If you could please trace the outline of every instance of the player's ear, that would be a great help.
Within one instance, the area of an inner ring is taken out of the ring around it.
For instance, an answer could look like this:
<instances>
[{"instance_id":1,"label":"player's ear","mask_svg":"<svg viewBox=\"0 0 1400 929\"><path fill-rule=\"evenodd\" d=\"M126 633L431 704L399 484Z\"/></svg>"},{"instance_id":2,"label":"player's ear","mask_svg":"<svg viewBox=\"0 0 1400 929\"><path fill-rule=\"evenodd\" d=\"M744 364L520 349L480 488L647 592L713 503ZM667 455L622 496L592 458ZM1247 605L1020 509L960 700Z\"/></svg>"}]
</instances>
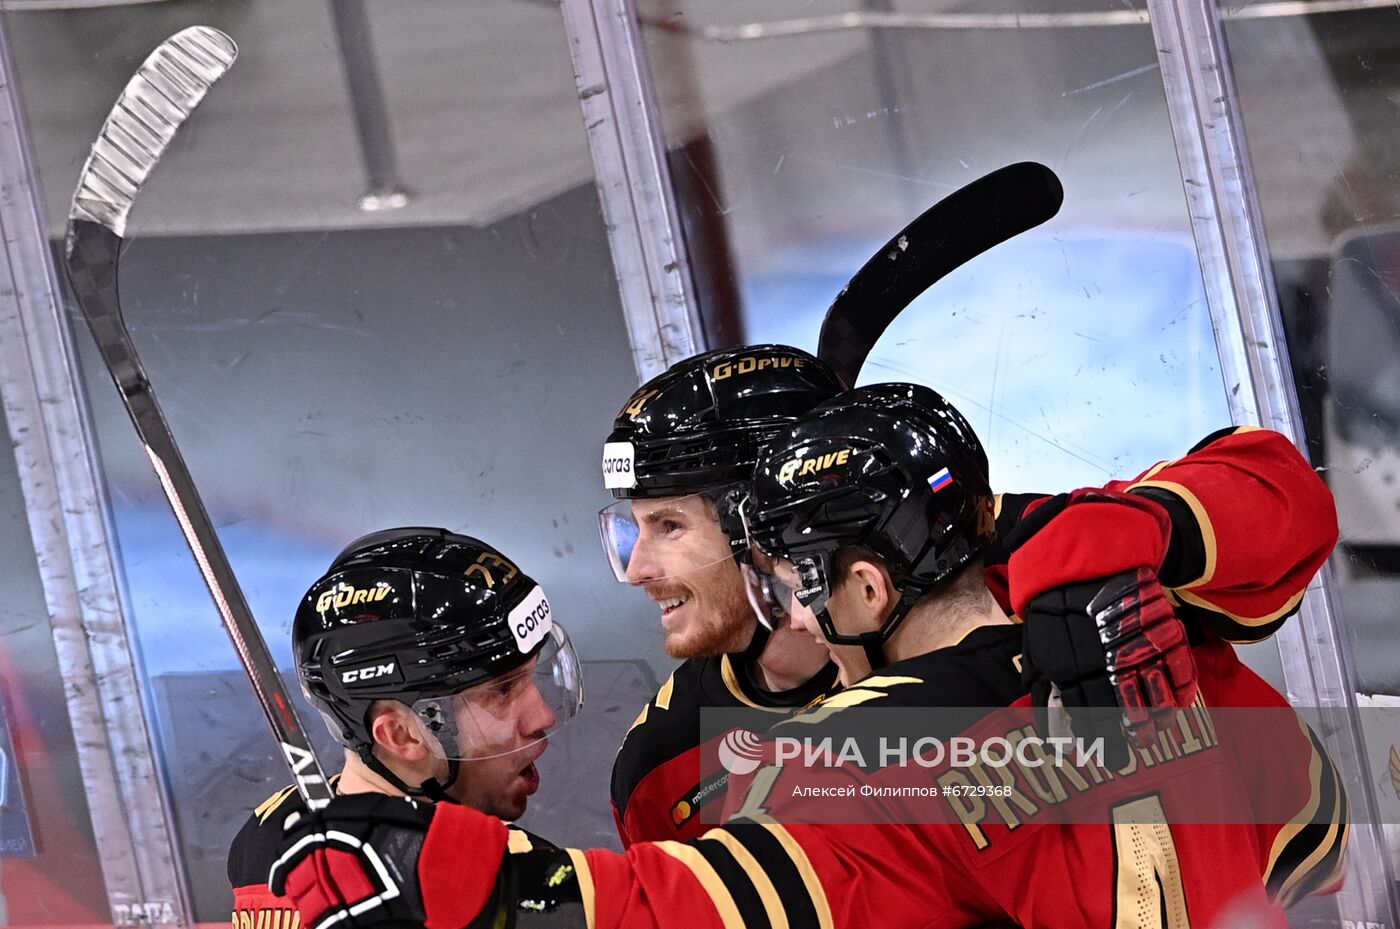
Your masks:
<instances>
[{"instance_id":1,"label":"player's ear","mask_svg":"<svg viewBox=\"0 0 1400 929\"><path fill-rule=\"evenodd\" d=\"M848 582L852 588L853 599L861 612L861 627L872 630L878 629L893 602L893 587L887 571L883 565L871 560L859 559L851 564L848 573Z\"/></svg>"},{"instance_id":2,"label":"player's ear","mask_svg":"<svg viewBox=\"0 0 1400 929\"><path fill-rule=\"evenodd\" d=\"M377 745L392 757L408 763L418 763L427 758L430 752L421 723L410 708L396 701L385 700L376 702L371 709L370 731Z\"/></svg>"}]
</instances>

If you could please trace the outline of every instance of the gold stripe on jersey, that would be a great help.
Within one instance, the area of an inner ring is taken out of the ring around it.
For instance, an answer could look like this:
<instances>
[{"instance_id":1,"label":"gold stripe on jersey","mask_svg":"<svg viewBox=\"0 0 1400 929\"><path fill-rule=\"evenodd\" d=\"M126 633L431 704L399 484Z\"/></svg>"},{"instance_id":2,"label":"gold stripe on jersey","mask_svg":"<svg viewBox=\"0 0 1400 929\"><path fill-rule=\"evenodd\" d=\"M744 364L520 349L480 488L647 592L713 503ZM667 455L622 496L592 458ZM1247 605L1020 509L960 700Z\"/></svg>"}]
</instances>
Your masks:
<instances>
[{"instance_id":1,"label":"gold stripe on jersey","mask_svg":"<svg viewBox=\"0 0 1400 929\"><path fill-rule=\"evenodd\" d=\"M1301 833L1283 854L1282 859L1296 859L1297 855L1308 852L1284 879L1278 893L1279 902L1285 906L1317 890L1325 888L1336 879L1341 869L1350 834L1349 807L1339 775L1314 734L1309 731L1314 750L1322 760L1321 798L1312 828ZM1315 838L1319 832L1322 839Z\"/></svg>"},{"instance_id":2,"label":"gold stripe on jersey","mask_svg":"<svg viewBox=\"0 0 1400 929\"><path fill-rule=\"evenodd\" d=\"M726 929L745 929L746 924L729 889L711 864L697 848L690 844L667 840L653 843L655 848L671 856L689 869L713 903Z\"/></svg>"},{"instance_id":3,"label":"gold stripe on jersey","mask_svg":"<svg viewBox=\"0 0 1400 929\"><path fill-rule=\"evenodd\" d=\"M258 818L259 824L264 823L286 799L294 793L296 789L294 785L283 788L275 793L261 804L254 810L254 816Z\"/></svg>"},{"instance_id":4,"label":"gold stripe on jersey","mask_svg":"<svg viewBox=\"0 0 1400 929\"><path fill-rule=\"evenodd\" d=\"M725 686L735 698L748 707L773 711L774 708L762 706L752 700L744 694L738 682L736 672L729 657L726 653L720 660L721 677Z\"/></svg>"},{"instance_id":5,"label":"gold stripe on jersey","mask_svg":"<svg viewBox=\"0 0 1400 929\"><path fill-rule=\"evenodd\" d=\"M827 722L832 715L846 708L882 698L886 695L881 691L854 689L839 692L808 709L780 722L779 726L798 724L817 724Z\"/></svg>"},{"instance_id":6,"label":"gold stripe on jersey","mask_svg":"<svg viewBox=\"0 0 1400 929\"><path fill-rule=\"evenodd\" d=\"M596 919L596 889L587 858L582 849L568 848L564 850L573 864L580 895L582 901L587 929L595 929Z\"/></svg>"},{"instance_id":7,"label":"gold stripe on jersey","mask_svg":"<svg viewBox=\"0 0 1400 929\"><path fill-rule=\"evenodd\" d=\"M713 829L703 835L700 841L714 841L725 847L737 865L748 877L761 901L770 929L789 929L787 911L771 879L750 851L733 834L722 829Z\"/></svg>"},{"instance_id":8,"label":"gold stripe on jersey","mask_svg":"<svg viewBox=\"0 0 1400 929\"><path fill-rule=\"evenodd\" d=\"M1264 876L1269 893L1282 905L1286 906L1310 892L1328 885L1340 869L1349 837L1349 813L1346 795L1335 768L1313 732L1300 717L1298 723L1312 749L1309 771L1311 793L1308 803L1280 831L1272 845Z\"/></svg>"},{"instance_id":9,"label":"gold stripe on jersey","mask_svg":"<svg viewBox=\"0 0 1400 929\"><path fill-rule=\"evenodd\" d=\"M669 709L674 689L675 677L674 672L661 687L653 701L659 710L667 710Z\"/></svg>"},{"instance_id":10,"label":"gold stripe on jersey","mask_svg":"<svg viewBox=\"0 0 1400 929\"><path fill-rule=\"evenodd\" d=\"M1143 487L1162 489L1176 496L1186 504L1195 519L1202 543L1204 562L1201 576L1179 585L1178 589L1199 586L1207 583L1213 579L1217 567L1218 551L1216 537L1210 517L1206 509L1194 493L1181 484L1169 481L1142 480L1130 486L1128 490Z\"/></svg>"},{"instance_id":11,"label":"gold stripe on jersey","mask_svg":"<svg viewBox=\"0 0 1400 929\"><path fill-rule=\"evenodd\" d=\"M519 854L531 851L534 847L530 836L522 830L511 827L508 831L507 853L512 854Z\"/></svg>"},{"instance_id":12,"label":"gold stripe on jersey","mask_svg":"<svg viewBox=\"0 0 1400 929\"><path fill-rule=\"evenodd\" d=\"M784 825L776 823L760 824L762 828L776 838L798 871L816 913L818 929L833 929L834 923L829 903L823 887L806 853Z\"/></svg>"},{"instance_id":13,"label":"gold stripe on jersey","mask_svg":"<svg viewBox=\"0 0 1400 929\"><path fill-rule=\"evenodd\" d=\"M1175 589L1175 593L1182 602L1221 615L1236 624L1247 627L1263 626L1282 618L1297 609L1306 591L1300 590L1286 600L1278 609L1258 617L1247 617L1231 612L1211 603L1203 597L1182 589Z\"/></svg>"},{"instance_id":14,"label":"gold stripe on jersey","mask_svg":"<svg viewBox=\"0 0 1400 929\"><path fill-rule=\"evenodd\" d=\"M629 726L628 733L635 729L646 721L650 708L650 704L644 704L642 710L632 724Z\"/></svg>"},{"instance_id":15,"label":"gold stripe on jersey","mask_svg":"<svg viewBox=\"0 0 1400 929\"><path fill-rule=\"evenodd\" d=\"M910 676L874 675L859 682L858 686L863 689L886 688L910 683L917 684L922 683L924 679Z\"/></svg>"},{"instance_id":16,"label":"gold stripe on jersey","mask_svg":"<svg viewBox=\"0 0 1400 929\"><path fill-rule=\"evenodd\" d=\"M260 825L265 823L280 806L290 797L296 794L296 785L289 785L276 792L256 808L253 813ZM329 778L327 782L334 792L342 773L336 773Z\"/></svg>"}]
</instances>

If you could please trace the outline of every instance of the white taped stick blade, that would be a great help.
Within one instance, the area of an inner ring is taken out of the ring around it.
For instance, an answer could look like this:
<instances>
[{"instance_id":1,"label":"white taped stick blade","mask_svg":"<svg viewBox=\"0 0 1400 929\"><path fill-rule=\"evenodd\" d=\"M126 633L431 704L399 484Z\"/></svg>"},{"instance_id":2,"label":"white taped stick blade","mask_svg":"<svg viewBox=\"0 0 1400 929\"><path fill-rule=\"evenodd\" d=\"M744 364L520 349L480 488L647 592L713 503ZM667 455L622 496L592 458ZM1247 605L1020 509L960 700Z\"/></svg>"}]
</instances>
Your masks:
<instances>
[{"instance_id":1,"label":"white taped stick blade","mask_svg":"<svg viewBox=\"0 0 1400 929\"><path fill-rule=\"evenodd\" d=\"M139 191L178 130L211 87L230 68L237 56L237 47L230 37L213 27L195 26L184 29L161 44L146 60L126 86L108 116L82 170L69 217L71 221L82 219L104 225L119 237L124 234L127 217Z\"/></svg>"}]
</instances>

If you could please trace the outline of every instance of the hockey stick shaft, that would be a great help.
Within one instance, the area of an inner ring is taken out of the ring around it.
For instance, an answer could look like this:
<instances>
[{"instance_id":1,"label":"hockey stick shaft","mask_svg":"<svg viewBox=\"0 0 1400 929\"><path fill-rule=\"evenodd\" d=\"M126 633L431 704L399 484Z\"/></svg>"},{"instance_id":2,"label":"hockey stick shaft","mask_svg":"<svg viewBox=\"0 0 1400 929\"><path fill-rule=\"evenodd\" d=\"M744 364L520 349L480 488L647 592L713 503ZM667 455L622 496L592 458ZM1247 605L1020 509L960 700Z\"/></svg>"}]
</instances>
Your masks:
<instances>
[{"instance_id":1,"label":"hockey stick shaft","mask_svg":"<svg viewBox=\"0 0 1400 929\"><path fill-rule=\"evenodd\" d=\"M332 794L303 726L230 565L146 375L121 314L118 285L118 265L126 218L143 183L181 124L236 57L236 47L225 34L206 27L191 27L165 41L143 64L116 102L82 171L69 220L64 262L73 291L165 493L304 800L314 810L328 802Z\"/></svg>"},{"instance_id":2,"label":"hockey stick shaft","mask_svg":"<svg viewBox=\"0 0 1400 929\"><path fill-rule=\"evenodd\" d=\"M848 386L854 386L864 362L877 341L901 311L941 278L989 249L1056 216L1063 201L1063 188L1050 168L1030 161L1005 166L964 186L922 213L873 255L852 278L828 310L819 335L818 356L829 363Z\"/></svg>"}]
</instances>

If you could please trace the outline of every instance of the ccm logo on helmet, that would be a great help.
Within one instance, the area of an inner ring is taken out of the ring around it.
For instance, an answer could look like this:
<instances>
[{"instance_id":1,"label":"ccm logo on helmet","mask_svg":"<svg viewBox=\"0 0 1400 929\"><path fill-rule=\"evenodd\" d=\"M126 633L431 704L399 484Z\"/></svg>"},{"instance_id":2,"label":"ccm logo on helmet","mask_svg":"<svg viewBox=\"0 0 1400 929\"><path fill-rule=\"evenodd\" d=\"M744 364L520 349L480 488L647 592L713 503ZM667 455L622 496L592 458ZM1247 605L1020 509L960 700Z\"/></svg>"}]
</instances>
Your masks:
<instances>
[{"instance_id":1,"label":"ccm logo on helmet","mask_svg":"<svg viewBox=\"0 0 1400 929\"><path fill-rule=\"evenodd\" d=\"M542 641L553 625L550 605L541 588L535 587L528 596L509 613L508 620L510 630L517 643L518 649L523 653L528 653Z\"/></svg>"},{"instance_id":2,"label":"ccm logo on helmet","mask_svg":"<svg viewBox=\"0 0 1400 929\"><path fill-rule=\"evenodd\" d=\"M386 663L347 670L341 673L341 682L345 684L368 681L395 674L396 661L390 661Z\"/></svg>"},{"instance_id":3,"label":"ccm logo on helmet","mask_svg":"<svg viewBox=\"0 0 1400 929\"><path fill-rule=\"evenodd\" d=\"M723 362L715 366L712 372L713 380L723 380L735 374L747 374L762 370L787 368L800 369L807 364L807 359L792 357L771 357L747 356L732 362Z\"/></svg>"},{"instance_id":4,"label":"ccm logo on helmet","mask_svg":"<svg viewBox=\"0 0 1400 929\"><path fill-rule=\"evenodd\" d=\"M386 586L377 586L370 588L358 588L344 584L338 584L334 590L326 591L319 595L316 604L317 612L325 612L333 606L339 608L355 604L378 602L388 595L390 588Z\"/></svg>"},{"instance_id":5,"label":"ccm logo on helmet","mask_svg":"<svg viewBox=\"0 0 1400 929\"><path fill-rule=\"evenodd\" d=\"M779 483L789 483L797 477L814 474L835 466L847 464L851 453L849 449L843 449L839 451L827 453L809 458L797 458L784 463L780 468L778 477Z\"/></svg>"},{"instance_id":6,"label":"ccm logo on helmet","mask_svg":"<svg viewBox=\"0 0 1400 929\"><path fill-rule=\"evenodd\" d=\"M605 489L626 488L634 487L638 484L634 468L635 452L631 442L609 442L604 444L602 466Z\"/></svg>"}]
</instances>

